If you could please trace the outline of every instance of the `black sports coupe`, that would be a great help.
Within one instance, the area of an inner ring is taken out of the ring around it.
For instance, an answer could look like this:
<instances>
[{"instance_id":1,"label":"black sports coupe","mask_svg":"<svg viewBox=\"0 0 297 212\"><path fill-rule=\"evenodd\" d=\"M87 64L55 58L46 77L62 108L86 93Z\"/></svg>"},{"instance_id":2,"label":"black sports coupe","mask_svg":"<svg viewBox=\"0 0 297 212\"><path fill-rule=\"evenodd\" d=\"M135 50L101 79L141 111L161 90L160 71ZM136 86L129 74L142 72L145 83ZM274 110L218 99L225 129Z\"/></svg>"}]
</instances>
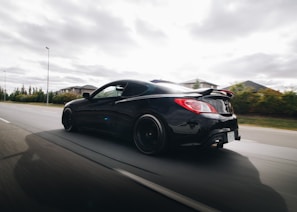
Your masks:
<instances>
[{"instance_id":1,"label":"black sports coupe","mask_svg":"<svg viewBox=\"0 0 297 212\"><path fill-rule=\"evenodd\" d=\"M111 133L123 137L133 139L136 146L139 151L145 154L151 155L165 152L170 146L183 145L197 145L204 147L215 145L219 148L222 148L224 144L236 140L240 140L238 129L237 118L233 111L230 100L233 95L231 91L212 89L200 89L196 90L187 88L176 84L157 80L150 82L131 80L119 80L105 85L96 90L92 94L84 93L83 98L69 102L65 105L62 116L62 123L66 131L73 131L84 128L94 129L103 132Z\"/></svg>"}]
</instances>

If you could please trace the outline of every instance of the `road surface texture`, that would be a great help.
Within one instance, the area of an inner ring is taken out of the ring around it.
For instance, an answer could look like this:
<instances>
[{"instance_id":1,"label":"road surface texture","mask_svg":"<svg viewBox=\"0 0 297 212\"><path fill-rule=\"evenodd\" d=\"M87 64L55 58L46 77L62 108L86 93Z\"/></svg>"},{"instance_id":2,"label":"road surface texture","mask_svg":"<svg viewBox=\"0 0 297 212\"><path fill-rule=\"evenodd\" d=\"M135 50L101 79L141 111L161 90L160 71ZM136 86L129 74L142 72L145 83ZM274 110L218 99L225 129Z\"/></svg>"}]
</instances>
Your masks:
<instances>
[{"instance_id":1,"label":"road surface texture","mask_svg":"<svg viewBox=\"0 0 297 212\"><path fill-rule=\"evenodd\" d=\"M224 149L212 149L201 152L193 148L181 149L173 153L157 157L147 156L139 153L130 141L120 139L89 132L71 133L65 132L61 124L61 118L62 108L46 107L18 104L0 103L0 211L158 211L297 211L297 132L256 127L240 126L242 141L236 141L224 146Z\"/></svg>"}]
</instances>

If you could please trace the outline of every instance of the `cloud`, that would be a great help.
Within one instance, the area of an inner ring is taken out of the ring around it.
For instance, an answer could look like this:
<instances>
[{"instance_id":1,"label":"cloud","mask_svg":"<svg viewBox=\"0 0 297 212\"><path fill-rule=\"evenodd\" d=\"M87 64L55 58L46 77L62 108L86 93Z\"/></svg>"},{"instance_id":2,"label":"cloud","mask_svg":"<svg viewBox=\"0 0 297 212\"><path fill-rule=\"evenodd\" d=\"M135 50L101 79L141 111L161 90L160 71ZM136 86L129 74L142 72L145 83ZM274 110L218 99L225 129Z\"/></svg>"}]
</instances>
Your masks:
<instances>
[{"instance_id":1,"label":"cloud","mask_svg":"<svg viewBox=\"0 0 297 212\"><path fill-rule=\"evenodd\" d=\"M224 1L212 1L211 7L208 15L206 19L199 23L192 23L190 26L190 31L193 37L208 39L213 39L221 41L230 40L247 36L258 31L265 31L281 27L288 25L295 24L297 7L297 1L291 0L263 0L259 1L241 0L228 0Z\"/></svg>"},{"instance_id":2,"label":"cloud","mask_svg":"<svg viewBox=\"0 0 297 212\"><path fill-rule=\"evenodd\" d=\"M297 65L297 58L293 56L273 55L266 54L260 53L255 54L247 55L227 61L223 62L218 65L216 65L214 69L220 69L224 75L229 75L230 77L234 77L240 79L244 79L267 78L271 78L286 79L297 78L297 73L296 69Z\"/></svg>"},{"instance_id":3,"label":"cloud","mask_svg":"<svg viewBox=\"0 0 297 212\"><path fill-rule=\"evenodd\" d=\"M80 1L76 0L10 1L0 1L1 5L0 10L0 72L6 69L7 83L11 90L22 85L46 88L47 58L46 46L50 47L50 90L56 90L73 85L91 84L99 86L108 81L126 78L151 80L156 79L166 79L178 82L198 77L219 85L241 80L261 80L271 78L270 83L286 80L296 84L292 79L296 79L296 60L297 42L296 38L297 14L297 0L266 0L256 1L244 0L202 1L188 0L182 3L177 0L154 0L150 1L142 0L90 0Z\"/></svg>"},{"instance_id":4,"label":"cloud","mask_svg":"<svg viewBox=\"0 0 297 212\"><path fill-rule=\"evenodd\" d=\"M36 17L37 21L22 19L18 20L13 16L16 15L26 13L25 11L21 11L16 7L11 11L15 11L7 17L6 15L6 11L0 14L2 17L6 16L5 21L6 24L12 22L10 27L14 30L10 34L2 32L2 38L3 42L11 41L9 42L15 46L21 46L32 50L36 50L45 44L49 46L63 46L64 48L75 49L77 50L82 48L95 47L106 53L117 53L120 51L124 51L129 45L129 48L137 47L137 43L133 39L131 35L131 30L122 20L106 10L98 7L93 7L91 6L85 7L78 5L71 1L48 1L47 8L50 11L54 11L54 18L47 17L46 15L40 15Z\"/></svg>"},{"instance_id":5,"label":"cloud","mask_svg":"<svg viewBox=\"0 0 297 212\"><path fill-rule=\"evenodd\" d=\"M156 78L156 74L147 74L139 72L128 70L121 70L113 69L100 65L76 65L74 69L75 70L80 70L79 73L81 73L85 72L84 76L90 80L97 84L96 87L99 84L103 84L99 82L101 81L105 81L105 82L122 79L139 79L152 80Z\"/></svg>"},{"instance_id":6,"label":"cloud","mask_svg":"<svg viewBox=\"0 0 297 212\"><path fill-rule=\"evenodd\" d=\"M296 34L291 33L294 35L294 39L290 42L289 43L290 50L294 53L297 52L297 41L296 36L297 38L297 34L296 32ZM297 32L297 26L296 27L294 31L296 31Z\"/></svg>"},{"instance_id":7,"label":"cloud","mask_svg":"<svg viewBox=\"0 0 297 212\"><path fill-rule=\"evenodd\" d=\"M145 21L140 19L137 19L135 24L136 28L136 31L143 37L144 37L153 42L160 42L164 43L164 42L167 37L165 33L161 30Z\"/></svg>"},{"instance_id":8,"label":"cloud","mask_svg":"<svg viewBox=\"0 0 297 212\"><path fill-rule=\"evenodd\" d=\"M10 67L6 69L5 68L6 74L6 85L8 92L11 92L17 88L21 88L24 84L25 87L29 87L30 86L40 88L45 86L46 82L46 78L44 77L37 76L31 75L27 69L25 69L17 67ZM0 85L1 87L3 86L1 85ZM29 78L28 76L29 74Z\"/></svg>"}]
</instances>

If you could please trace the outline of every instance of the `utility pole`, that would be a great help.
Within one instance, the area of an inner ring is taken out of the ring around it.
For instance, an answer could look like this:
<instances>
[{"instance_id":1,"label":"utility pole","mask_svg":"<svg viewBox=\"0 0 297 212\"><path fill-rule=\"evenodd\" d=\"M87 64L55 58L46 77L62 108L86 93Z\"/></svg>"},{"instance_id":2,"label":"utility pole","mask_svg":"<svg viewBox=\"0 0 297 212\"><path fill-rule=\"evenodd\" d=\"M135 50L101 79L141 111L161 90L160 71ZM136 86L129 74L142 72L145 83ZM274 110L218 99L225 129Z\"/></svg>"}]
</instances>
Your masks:
<instances>
[{"instance_id":1,"label":"utility pole","mask_svg":"<svg viewBox=\"0 0 297 212\"><path fill-rule=\"evenodd\" d=\"M50 48L46 46L45 48L48 50L48 66L47 81L47 96L46 103L48 106L49 100L49 52Z\"/></svg>"},{"instance_id":2,"label":"utility pole","mask_svg":"<svg viewBox=\"0 0 297 212\"><path fill-rule=\"evenodd\" d=\"M6 70L4 70L4 101L6 101Z\"/></svg>"}]
</instances>

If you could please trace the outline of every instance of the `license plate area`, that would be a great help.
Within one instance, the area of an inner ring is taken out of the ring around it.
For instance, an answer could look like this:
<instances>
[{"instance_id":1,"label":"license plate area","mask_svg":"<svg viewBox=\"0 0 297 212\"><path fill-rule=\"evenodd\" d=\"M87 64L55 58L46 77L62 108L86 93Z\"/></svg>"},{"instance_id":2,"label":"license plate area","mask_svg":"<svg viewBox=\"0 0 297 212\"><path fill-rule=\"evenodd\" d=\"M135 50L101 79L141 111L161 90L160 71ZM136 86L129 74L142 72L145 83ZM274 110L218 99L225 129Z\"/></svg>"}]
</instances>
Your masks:
<instances>
[{"instance_id":1,"label":"license plate area","mask_svg":"<svg viewBox=\"0 0 297 212\"><path fill-rule=\"evenodd\" d=\"M235 132L233 131L229 132L227 134L227 141L229 142L231 142L235 141Z\"/></svg>"}]
</instances>

